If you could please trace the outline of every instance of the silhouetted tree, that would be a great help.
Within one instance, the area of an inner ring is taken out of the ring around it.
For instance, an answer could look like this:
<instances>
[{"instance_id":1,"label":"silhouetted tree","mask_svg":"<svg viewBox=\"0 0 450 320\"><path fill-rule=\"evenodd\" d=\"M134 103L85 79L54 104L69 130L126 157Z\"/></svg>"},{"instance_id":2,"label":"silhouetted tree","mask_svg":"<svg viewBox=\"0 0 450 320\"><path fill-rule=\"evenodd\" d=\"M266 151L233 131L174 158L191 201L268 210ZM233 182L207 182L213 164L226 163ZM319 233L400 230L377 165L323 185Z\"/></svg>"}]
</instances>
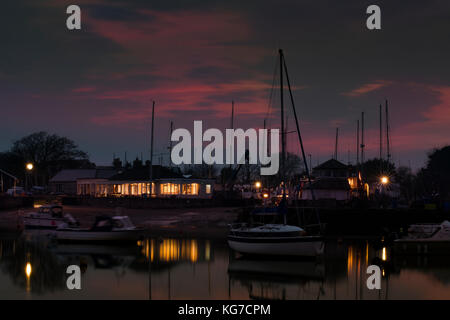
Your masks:
<instances>
[{"instance_id":1,"label":"silhouetted tree","mask_svg":"<svg viewBox=\"0 0 450 320\"><path fill-rule=\"evenodd\" d=\"M0 167L5 167L20 178L24 179L25 171L25 163L32 162L34 166L32 173L34 177L34 184L47 184L49 178L62 169L71 168L85 168L96 167L88 159L88 155L84 152L78 149L78 146L70 139L53 134L49 134L45 132L36 132L14 142L10 151L2 154ZM15 164L11 163L14 158Z\"/></svg>"},{"instance_id":2,"label":"silhouetted tree","mask_svg":"<svg viewBox=\"0 0 450 320\"><path fill-rule=\"evenodd\" d=\"M142 159L141 161L140 159L136 157L136 158L133 162L133 168L138 169L143 167Z\"/></svg>"},{"instance_id":3,"label":"silhouetted tree","mask_svg":"<svg viewBox=\"0 0 450 320\"><path fill-rule=\"evenodd\" d=\"M395 177L396 182L399 184L400 188L400 193L403 199L407 201L411 201L415 198L415 194L414 185L416 180L416 176L414 175L409 167L399 167L397 170Z\"/></svg>"},{"instance_id":4,"label":"silhouetted tree","mask_svg":"<svg viewBox=\"0 0 450 320\"><path fill-rule=\"evenodd\" d=\"M364 162L361 166L361 170L363 178L366 182L370 183L379 182L380 177L384 175L388 175L392 177L395 175L396 170L394 164L382 159L376 158Z\"/></svg>"},{"instance_id":5,"label":"silhouetted tree","mask_svg":"<svg viewBox=\"0 0 450 320\"><path fill-rule=\"evenodd\" d=\"M447 199L450 195L450 146L447 146L440 149L437 149L428 155L428 160L427 165L424 171L422 171L423 178L425 179L424 183L431 192L442 200Z\"/></svg>"}]
</instances>

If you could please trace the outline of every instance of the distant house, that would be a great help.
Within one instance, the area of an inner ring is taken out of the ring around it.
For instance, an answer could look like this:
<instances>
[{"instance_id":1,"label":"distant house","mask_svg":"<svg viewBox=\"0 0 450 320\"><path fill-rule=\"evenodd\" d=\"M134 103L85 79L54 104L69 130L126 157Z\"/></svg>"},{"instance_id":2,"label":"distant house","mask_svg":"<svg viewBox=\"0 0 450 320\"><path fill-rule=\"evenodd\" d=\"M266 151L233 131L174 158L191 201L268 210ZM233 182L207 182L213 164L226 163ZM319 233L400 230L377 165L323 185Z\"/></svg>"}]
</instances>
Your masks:
<instances>
[{"instance_id":1,"label":"distant house","mask_svg":"<svg viewBox=\"0 0 450 320\"><path fill-rule=\"evenodd\" d=\"M116 174L117 174L117 170L111 167L98 167L94 169L64 169L59 172L53 177L49 181L49 191L55 193L65 194L70 195L77 195L77 179L106 179Z\"/></svg>"},{"instance_id":2,"label":"distant house","mask_svg":"<svg viewBox=\"0 0 450 320\"><path fill-rule=\"evenodd\" d=\"M191 176L182 175L179 170L156 165L153 165L152 180L150 184L150 172L148 167L136 168L127 169L119 173L108 178L89 178L91 177L77 179L77 194L81 196L104 197L160 197L183 198L196 198L207 199L212 197L215 179L208 179L198 178Z\"/></svg>"},{"instance_id":3,"label":"distant house","mask_svg":"<svg viewBox=\"0 0 450 320\"><path fill-rule=\"evenodd\" d=\"M325 199L332 199L340 201L351 199L351 190L349 174L349 167L335 159L331 159L313 168L313 172L314 180L311 186L316 200ZM312 196L311 189L308 183L304 183L300 196L300 200L312 200Z\"/></svg>"},{"instance_id":4,"label":"distant house","mask_svg":"<svg viewBox=\"0 0 450 320\"><path fill-rule=\"evenodd\" d=\"M339 161L335 159L331 159L313 168L313 176L317 178L331 177L335 177L346 178L349 176L349 166L346 165Z\"/></svg>"},{"instance_id":5,"label":"distant house","mask_svg":"<svg viewBox=\"0 0 450 320\"><path fill-rule=\"evenodd\" d=\"M312 187L315 199L317 200L324 199L332 199L340 201L349 200L351 196L351 191L349 183L346 178L338 178L329 177L318 179L312 182ZM302 200L312 200L312 195L311 190L308 184L305 184L302 190L300 198Z\"/></svg>"}]
</instances>

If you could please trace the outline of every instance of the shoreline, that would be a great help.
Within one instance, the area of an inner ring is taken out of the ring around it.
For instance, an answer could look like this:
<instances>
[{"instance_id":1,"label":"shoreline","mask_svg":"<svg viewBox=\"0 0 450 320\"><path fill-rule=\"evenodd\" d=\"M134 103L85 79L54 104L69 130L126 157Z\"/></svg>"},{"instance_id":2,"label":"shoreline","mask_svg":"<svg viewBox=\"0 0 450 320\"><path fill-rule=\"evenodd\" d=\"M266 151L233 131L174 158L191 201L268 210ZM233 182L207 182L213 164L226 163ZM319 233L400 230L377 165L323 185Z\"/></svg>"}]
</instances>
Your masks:
<instances>
[{"instance_id":1,"label":"shoreline","mask_svg":"<svg viewBox=\"0 0 450 320\"><path fill-rule=\"evenodd\" d=\"M228 224L234 222L239 214L240 208L230 207L222 207L158 209L134 209L118 207L114 208L83 206L63 206L63 212L70 214L80 222L81 227L90 227L94 221L96 215L128 215L136 226L145 228L148 235L158 237L189 237L215 239L225 239L228 231ZM3 211L0 212L0 235L18 232L19 213L20 214L37 210L32 208L21 208L23 209Z\"/></svg>"}]
</instances>

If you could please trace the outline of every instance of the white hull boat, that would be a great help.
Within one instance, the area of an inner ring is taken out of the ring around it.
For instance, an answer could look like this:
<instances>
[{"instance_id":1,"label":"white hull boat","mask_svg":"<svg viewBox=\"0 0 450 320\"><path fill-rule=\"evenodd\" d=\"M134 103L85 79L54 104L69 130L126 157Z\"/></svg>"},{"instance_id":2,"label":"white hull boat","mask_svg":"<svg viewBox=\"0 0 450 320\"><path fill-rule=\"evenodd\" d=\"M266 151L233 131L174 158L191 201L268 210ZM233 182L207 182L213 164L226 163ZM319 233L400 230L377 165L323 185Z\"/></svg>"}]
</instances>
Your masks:
<instances>
[{"instance_id":1,"label":"white hull boat","mask_svg":"<svg viewBox=\"0 0 450 320\"><path fill-rule=\"evenodd\" d=\"M315 257L323 254L324 248L323 238L319 236L308 236L304 230L295 226L276 224L266 224L259 226L249 226L243 225L231 228L228 238L228 243L231 249L242 254L268 256L282 256Z\"/></svg>"},{"instance_id":2,"label":"white hull boat","mask_svg":"<svg viewBox=\"0 0 450 320\"><path fill-rule=\"evenodd\" d=\"M75 219L71 216L67 214L63 216L63 210L62 206L56 205L41 206L37 212L33 212L25 213L22 217L22 224L25 229L56 229L60 225L64 223L72 224L76 224Z\"/></svg>"},{"instance_id":3,"label":"white hull boat","mask_svg":"<svg viewBox=\"0 0 450 320\"><path fill-rule=\"evenodd\" d=\"M450 221L445 221L440 224L419 224L411 225L408 230L408 235L405 237L394 241L395 253L398 254L433 255L448 255L450 252Z\"/></svg>"},{"instance_id":4,"label":"white hull boat","mask_svg":"<svg viewBox=\"0 0 450 320\"><path fill-rule=\"evenodd\" d=\"M115 242L122 243L130 241L136 241L142 238L143 234L143 229L136 227L127 216L118 216L110 217L102 216L97 218L92 228L75 228L63 225L57 228L54 234L57 241L64 242Z\"/></svg>"}]
</instances>

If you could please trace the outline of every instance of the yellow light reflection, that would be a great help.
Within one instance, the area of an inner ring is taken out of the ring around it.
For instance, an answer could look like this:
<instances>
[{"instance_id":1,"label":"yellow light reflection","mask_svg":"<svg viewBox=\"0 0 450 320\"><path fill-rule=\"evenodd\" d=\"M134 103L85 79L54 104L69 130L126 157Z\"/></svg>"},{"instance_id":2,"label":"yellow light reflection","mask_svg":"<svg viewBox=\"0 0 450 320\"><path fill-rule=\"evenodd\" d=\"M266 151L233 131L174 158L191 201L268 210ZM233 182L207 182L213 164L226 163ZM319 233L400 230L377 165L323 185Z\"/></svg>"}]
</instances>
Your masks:
<instances>
[{"instance_id":1,"label":"yellow light reflection","mask_svg":"<svg viewBox=\"0 0 450 320\"><path fill-rule=\"evenodd\" d=\"M386 247L383 247L382 252L382 261L386 261L387 260L386 253Z\"/></svg>"},{"instance_id":2,"label":"yellow light reflection","mask_svg":"<svg viewBox=\"0 0 450 320\"><path fill-rule=\"evenodd\" d=\"M32 272L32 268L30 263L28 262L26 265L25 272L28 279L30 278Z\"/></svg>"},{"instance_id":3,"label":"yellow light reflection","mask_svg":"<svg viewBox=\"0 0 450 320\"><path fill-rule=\"evenodd\" d=\"M210 249L211 251L210 242L208 241L206 242L205 251L205 258L208 262L210 259Z\"/></svg>"},{"instance_id":4,"label":"yellow light reflection","mask_svg":"<svg viewBox=\"0 0 450 320\"><path fill-rule=\"evenodd\" d=\"M348 275L352 273L353 269L354 259L353 255L354 255L353 249L350 245L350 247L348 247L348 251L347 266L347 273Z\"/></svg>"}]
</instances>

